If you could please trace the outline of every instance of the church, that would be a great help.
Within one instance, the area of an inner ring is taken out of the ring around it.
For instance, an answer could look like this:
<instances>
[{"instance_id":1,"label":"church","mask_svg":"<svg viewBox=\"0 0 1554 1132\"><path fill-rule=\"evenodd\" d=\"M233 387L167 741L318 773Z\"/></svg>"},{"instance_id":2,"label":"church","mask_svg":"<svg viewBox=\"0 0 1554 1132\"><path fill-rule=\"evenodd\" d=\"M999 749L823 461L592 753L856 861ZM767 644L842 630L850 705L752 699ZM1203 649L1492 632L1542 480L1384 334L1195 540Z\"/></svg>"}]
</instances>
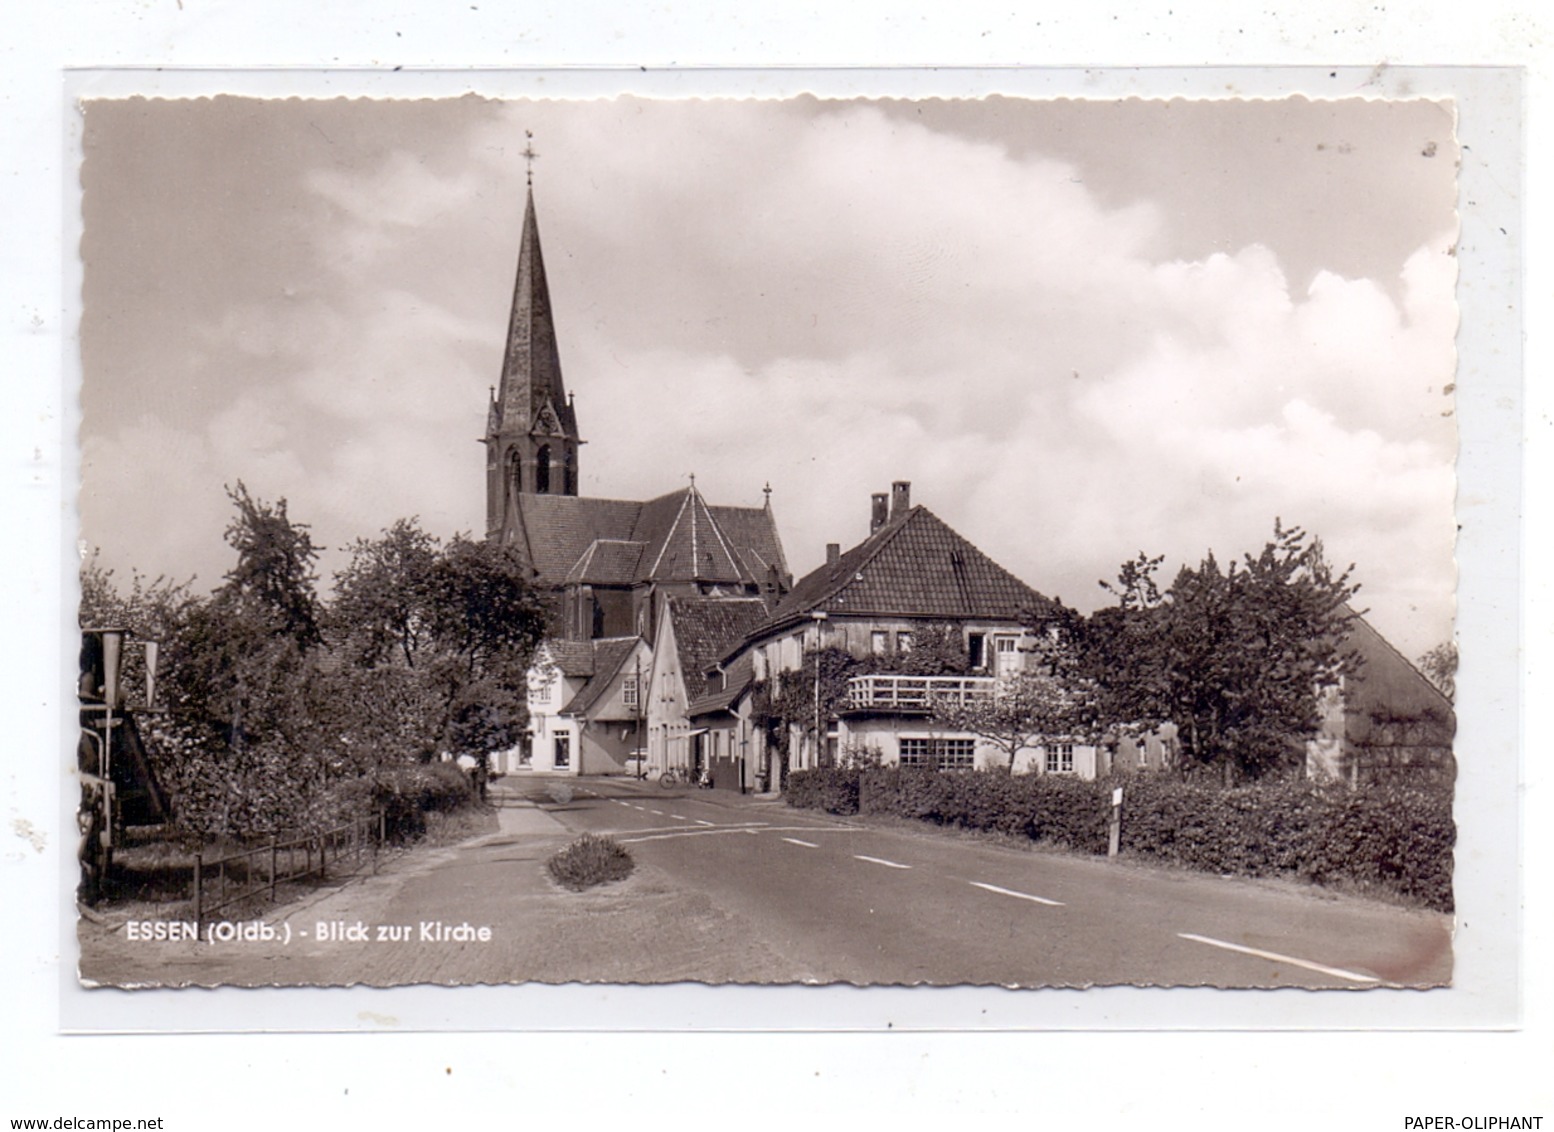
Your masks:
<instances>
[{"instance_id":1,"label":"church","mask_svg":"<svg viewBox=\"0 0 1554 1132\"><path fill-rule=\"evenodd\" d=\"M565 387L530 178L527 192L518 263L499 385L491 390L485 434L487 538L514 548L530 572L530 580L549 600L549 640L531 677L531 739L512 761L527 768L589 774L621 772L641 741L637 675L652 659L630 642L651 642L669 599L687 602L755 601L773 607L793 585L767 491L760 507L709 504L695 484L647 501L579 496L582 439L574 399Z\"/></svg>"}]
</instances>

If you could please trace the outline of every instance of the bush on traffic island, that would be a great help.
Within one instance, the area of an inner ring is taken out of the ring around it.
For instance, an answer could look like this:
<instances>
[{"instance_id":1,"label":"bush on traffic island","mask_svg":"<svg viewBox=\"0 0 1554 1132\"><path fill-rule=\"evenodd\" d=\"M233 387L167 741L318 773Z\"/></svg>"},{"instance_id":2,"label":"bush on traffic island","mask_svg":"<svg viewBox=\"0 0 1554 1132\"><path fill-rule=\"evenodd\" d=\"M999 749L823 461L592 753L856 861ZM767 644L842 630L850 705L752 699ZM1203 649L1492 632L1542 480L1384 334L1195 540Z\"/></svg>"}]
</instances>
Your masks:
<instances>
[{"instance_id":1,"label":"bush on traffic island","mask_svg":"<svg viewBox=\"0 0 1554 1132\"><path fill-rule=\"evenodd\" d=\"M573 891L582 891L593 886L623 879L630 875L634 867L634 862L628 851L612 838L589 833L583 835L549 858L546 865L553 878L561 885Z\"/></svg>"}]
</instances>

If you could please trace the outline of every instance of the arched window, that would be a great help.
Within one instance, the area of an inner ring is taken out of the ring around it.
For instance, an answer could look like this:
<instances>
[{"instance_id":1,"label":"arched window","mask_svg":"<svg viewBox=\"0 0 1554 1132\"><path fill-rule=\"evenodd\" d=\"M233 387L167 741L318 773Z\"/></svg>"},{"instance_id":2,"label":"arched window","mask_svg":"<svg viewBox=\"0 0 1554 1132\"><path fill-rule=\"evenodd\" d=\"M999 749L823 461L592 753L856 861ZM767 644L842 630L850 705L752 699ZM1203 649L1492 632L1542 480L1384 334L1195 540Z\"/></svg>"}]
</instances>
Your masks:
<instances>
[{"instance_id":1,"label":"arched window","mask_svg":"<svg viewBox=\"0 0 1554 1132\"><path fill-rule=\"evenodd\" d=\"M521 451L515 448L509 452L508 466L509 490L511 494L516 495L522 491L522 458Z\"/></svg>"},{"instance_id":2,"label":"arched window","mask_svg":"<svg viewBox=\"0 0 1554 1132\"><path fill-rule=\"evenodd\" d=\"M551 452L549 445L542 445L538 450L536 456L535 481L535 489L538 494L550 493L550 474Z\"/></svg>"},{"instance_id":3,"label":"arched window","mask_svg":"<svg viewBox=\"0 0 1554 1132\"><path fill-rule=\"evenodd\" d=\"M577 492L576 451L570 444L565 447L564 464L563 493L569 496L575 496Z\"/></svg>"}]
</instances>

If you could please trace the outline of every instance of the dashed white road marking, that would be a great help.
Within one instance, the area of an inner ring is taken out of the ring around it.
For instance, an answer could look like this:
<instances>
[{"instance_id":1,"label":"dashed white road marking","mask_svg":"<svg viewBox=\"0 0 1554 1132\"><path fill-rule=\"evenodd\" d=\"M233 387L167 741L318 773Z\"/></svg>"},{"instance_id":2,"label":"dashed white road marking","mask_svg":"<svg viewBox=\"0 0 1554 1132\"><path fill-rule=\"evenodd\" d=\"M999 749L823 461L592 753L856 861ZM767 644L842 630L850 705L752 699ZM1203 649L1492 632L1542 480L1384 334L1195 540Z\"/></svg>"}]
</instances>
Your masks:
<instances>
[{"instance_id":1,"label":"dashed white road marking","mask_svg":"<svg viewBox=\"0 0 1554 1132\"><path fill-rule=\"evenodd\" d=\"M701 825L710 827L714 825L715 823L701 819L695 819L697 823Z\"/></svg>"},{"instance_id":2,"label":"dashed white road marking","mask_svg":"<svg viewBox=\"0 0 1554 1132\"><path fill-rule=\"evenodd\" d=\"M968 882L974 886L992 892L1049 906L1060 907L1065 905L1061 902L981 882Z\"/></svg>"},{"instance_id":3,"label":"dashed white road marking","mask_svg":"<svg viewBox=\"0 0 1554 1132\"><path fill-rule=\"evenodd\" d=\"M880 858L864 855L854 854L855 859L878 864L897 869L910 869L912 866L895 862Z\"/></svg>"},{"instance_id":4,"label":"dashed white road marking","mask_svg":"<svg viewBox=\"0 0 1554 1132\"><path fill-rule=\"evenodd\" d=\"M1191 933L1177 933L1180 938L1273 961L1287 964L1350 981L1361 983L1377 983L1381 981L1374 977L1356 973L1273 952L1236 944Z\"/></svg>"},{"instance_id":5,"label":"dashed white road marking","mask_svg":"<svg viewBox=\"0 0 1554 1132\"><path fill-rule=\"evenodd\" d=\"M659 811L655 809L648 811L653 814L659 816L665 816L663 811Z\"/></svg>"},{"instance_id":6,"label":"dashed white road marking","mask_svg":"<svg viewBox=\"0 0 1554 1132\"><path fill-rule=\"evenodd\" d=\"M795 845L812 848L818 848L818 844L790 837L783 837L781 840Z\"/></svg>"},{"instance_id":7,"label":"dashed white road marking","mask_svg":"<svg viewBox=\"0 0 1554 1132\"><path fill-rule=\"evenodd\" d=\"M646 812L646 808L642 806L638 805L633 805L632 808L637 809L635 810Z\"/></svg>"},{"instance_id":8,"label":"dashed white road marking","mask_svg":"<svg viewBox=\"0 0 1554 1132\"><path fill-rule=\"evenodd\" d=\"M686 821L690 819L688 819L682 815L674 814L668 815L675 820L682 821Z\"/></svg>"}]
</instances>

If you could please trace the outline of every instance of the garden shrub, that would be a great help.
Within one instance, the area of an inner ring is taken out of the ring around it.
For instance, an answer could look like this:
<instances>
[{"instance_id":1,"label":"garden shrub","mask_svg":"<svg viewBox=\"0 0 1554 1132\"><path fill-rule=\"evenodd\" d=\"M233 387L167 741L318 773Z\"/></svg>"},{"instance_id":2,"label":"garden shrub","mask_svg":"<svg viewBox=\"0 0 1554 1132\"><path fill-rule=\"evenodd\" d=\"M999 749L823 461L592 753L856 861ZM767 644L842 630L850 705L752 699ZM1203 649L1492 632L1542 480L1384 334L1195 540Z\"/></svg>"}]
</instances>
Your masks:
<instances>
[{"instance_id":1,"label":"garden shrub","mask_svg":"<svg viewBox=\"0 0 1554 1132\"><path fill-rule=\"evenodd\" d=\"M475 802L475 792L469 777L455 762L431 762L392 767L385 772L374 791L376 804L383 812L387 835L395 840L419 837L426 831L426 814L433 812L450 812Z\"/></svg>"}]
</instances>

